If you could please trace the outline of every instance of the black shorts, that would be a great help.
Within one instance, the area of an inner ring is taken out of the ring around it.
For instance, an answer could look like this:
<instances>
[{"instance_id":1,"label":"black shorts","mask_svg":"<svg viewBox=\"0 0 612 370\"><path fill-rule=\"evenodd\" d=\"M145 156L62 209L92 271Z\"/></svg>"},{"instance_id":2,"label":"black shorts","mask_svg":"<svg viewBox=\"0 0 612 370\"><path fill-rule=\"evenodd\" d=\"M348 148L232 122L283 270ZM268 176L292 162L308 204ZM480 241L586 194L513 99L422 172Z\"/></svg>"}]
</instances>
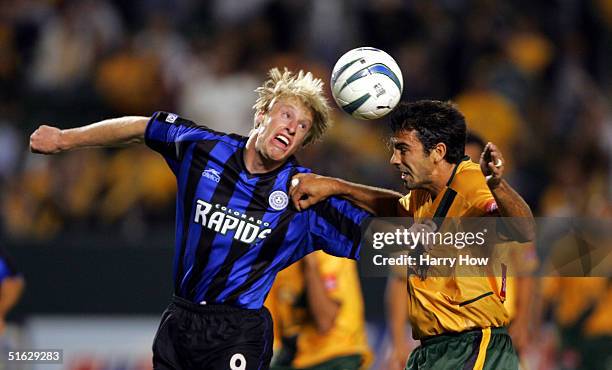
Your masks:
<instances>
[{"instance_id":1,"label":"black shorts","mask_svg":"<svg viewBox=\"0 0 612 370\"><path fill-rule=\"evenodd\" d=\"M165 311L153 343L153 366L155 370L179 369L184 370L196 369L201 370L268 370L272 355L273 335L272 320L268 310L264 307L260 309L244 309L222 305L198 305L178 297L174 297L173 301Z\"/></svg>"}]
</instances>

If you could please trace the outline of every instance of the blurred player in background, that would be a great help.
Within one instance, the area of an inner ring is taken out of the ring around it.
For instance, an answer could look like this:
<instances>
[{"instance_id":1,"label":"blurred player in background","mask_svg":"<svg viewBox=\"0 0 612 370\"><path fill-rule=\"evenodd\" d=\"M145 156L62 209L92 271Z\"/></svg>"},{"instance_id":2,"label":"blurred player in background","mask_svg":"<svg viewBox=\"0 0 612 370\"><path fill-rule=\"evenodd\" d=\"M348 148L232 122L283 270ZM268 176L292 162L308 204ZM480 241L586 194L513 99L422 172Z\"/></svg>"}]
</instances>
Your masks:
<instances>
[{"instance_id":1,"label":"blurred player in background","mask_svg":"<svg viewBox=\"0 0 612 370\"><path fill-rule=\"evenodd\" d=\"M464 117L452 104L438 101L421 101L413 103L402 103L391 115L393 154L390 162L400 170L402 180L411 193L393 202L378 196L381 190L336 179L309 174L296 176L300 181L291 191L292 198L298 209L304 209L331 195L340 195L370 210L378 216L406 216L417 220L426 218L502 216L515 218L504 222L509 231L520 241L532 240L534 233L533 217L528 206L503 178L504 163L502 155L494 144L488 143L480 158L480 166L465 156L466 125ZM473 368L518 369L518 359L507 331L509 316L504 306L505 292L501 283L486 277L434 277L410 275L408 287L408 310L414 338L421 340L421 345L411 353L406 368L458 369Z\"/></svg>"},{"instance_id":2,"label":"blurred player in background","mask_svg":"<svg viewBox=\"0 0 612 370\"><path fill-rule=\"evenodd\" d=\"M390 347L386 354L386 369L391 370L400 370L404 368L406 361L414 347L406 334L406 326L409 312L408 309L408 298L406 272L406 268L402 266L398 266L390 269L385 293L385 305L387 317L386 318L390 340Z\"/></svg>"},{"instance_id":3,"label":"blurred player in background","mask_svg":"<svg viewBox=\"0 0 612 370\"><path fill-rule=\"evenodd\" d=\"M174 271L174 299L164 314L153 345L154 369L224 369L239 370L268 368L272 352L272 320L263 303L277 272L318 248L336 256L357 258L360 246L360 224L369 214L344 200L332 198L302 213L289 206L288 192L292 175L310 171L299 165L292 154L321 137L329 125L329 107L323 93L321 80L301 71L297 74L272 68L267 81L255 91L260 95L254 106L254 127L248 137L214 131L170 113L158 112L151 117L127 117L112 119L69 130L41 125L31 136L30 145L33 152L49 154L85 147L102 147L143 142L162 155L178 180ZM388 197L395 196L392 192L386 192Z\"/></svg>"},{"instance_id":4,"label":"blurred player in background","mask_svg":"<svg viewBox=\"0 0 612 370\"><path fill-rule=\"evenodd\" d=\"M612 317L610 310L612 303L612 278L606 277L545 277L543 281L542 298L545 304L542 308L550 313L559 330L559 350L556 356L564 368L574 368L586 370L609 369L612 364Z\"/></svg>"},{"instance_id":5,"label":"blurred player in background","mask_svg":"<svg viewBox=\"0 0 612 370\"><path fill-rule=\"evenodd\" d=\"M12 259L4 249L0 246L0 355L2 358L0 361L0 368L2 368L10 350L14 348L6 334L6 316L9 312L17 303L21 297L25 284L23 277L19 272L15 266Z\"/></svg>"},{"instance_id":6,"label":"blurred player in background","mask_svg":"<svg viewBox=\"0 0 612 370\"><path fill-rule=\"evenodd\" d=\"M266 302L266 306L270 309L275 325L275 342L277 346L271 369L276 370L349 370L366 369L371 362L372 357L367 341L365 326L363 299L355 261L338 258L317 251L279 273Z\"/></svg>"},{"instance_id":7,"label":"blurred player in background","mask_svg":"<svg viewBox=\"0 0 612 370\"><path fill-rule=\"evenodd\" d=\"M23 278L16 268L11 258L5 250L0 247L0 337L4 334L6 328L6 324L5 320L8 313L17 303L22 295L25 283Z\"/></svg>"}]
</instances>

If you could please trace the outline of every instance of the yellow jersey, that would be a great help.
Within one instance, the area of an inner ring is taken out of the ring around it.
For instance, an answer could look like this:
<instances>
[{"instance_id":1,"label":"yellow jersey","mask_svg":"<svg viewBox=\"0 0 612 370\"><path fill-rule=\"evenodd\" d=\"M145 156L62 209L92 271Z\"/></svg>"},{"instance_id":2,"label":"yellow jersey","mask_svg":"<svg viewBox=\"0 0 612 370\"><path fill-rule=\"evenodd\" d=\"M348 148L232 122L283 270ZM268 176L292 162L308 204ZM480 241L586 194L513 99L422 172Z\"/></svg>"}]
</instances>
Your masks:
<instances>
[{"instance_id":1,"label":"yellow jersey","mask_svg":"<svg viewBox=\"0 0 612 370\"><path fill-rule=\"evenodd\" d=\"M274 323L275 349L291 354L290 363L282 364L298 368L310 367L340 356L361 355L364 361L362 365L365 369L372 362L372 355L367 343L364 314L363 300L355 260L335 257L320 251L315 251L320 273L329 296L341 305L332 329L324 334L319 333L309 312L304 280L302 261L295 263L279 273L265 303L266 307L270 310Z\"/></svg>"},{"instance_id":2,"label":"yellow jersey","mask_svg":"<svg viewBox=\"0 0 612 370\"><path fill-rule=\"evenodd\" d=\"M446 275L429 276L424 279L414 275L408 276L408 316L413 329L413 338L418 339L449 332L459 332L472 329L505 326L509 324L509 315L503 304L502 279L491 276L467 276L454 273ZM494 199L487 185L479 165L466 159L458 164L445 190L433 200L427 191L419 189L413 190L406 196L400 200L400 204L414 217L415 221L434 217L481 217L496 211L497 207Z\"/></svg>"}]
</instances>

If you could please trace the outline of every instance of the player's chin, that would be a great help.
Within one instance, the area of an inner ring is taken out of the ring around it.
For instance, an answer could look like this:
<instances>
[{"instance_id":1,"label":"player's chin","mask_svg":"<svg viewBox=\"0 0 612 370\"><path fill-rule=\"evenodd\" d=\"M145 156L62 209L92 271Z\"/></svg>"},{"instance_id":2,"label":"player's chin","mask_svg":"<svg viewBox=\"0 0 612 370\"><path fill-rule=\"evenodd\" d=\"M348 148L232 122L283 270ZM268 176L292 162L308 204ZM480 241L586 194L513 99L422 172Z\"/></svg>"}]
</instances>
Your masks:
<instances>
[{"instance_id":1,"label":"player's chin","mask_svg":"<svg viewBox=\"0 0 612 370\"><path fill-rule=\"evenodd\" d=\"M283 162L289 159L289 158L293 153L292 151L288 150L283 150L276 148L272 150L271 150L269 154L269 158L274 161L277 162Z\"/></svg>"},{"instance_id":2,"label":"player's chin","mask_svg":"<svg viewBox=\"0 0 612 370\"><path fill-rule=\"evenodd\" d=\"M297 147L294 142L293 144L287 147L283 148L275 147L270 153L276 156L281 160L285 160L292 156L297 151Z\"/></svg>"},{"instance_id":3,"label":"player's chin","mask_svg":"<svg viewBox=\"0 0 612 370\"><path fill-rule=\"evenodd\" d=\"M405 180L402 180L404 187L408 190L412 190L417 188L415 184L415 183L412 182L408 180L404 179Z\"/></svg>"}]
</instances>

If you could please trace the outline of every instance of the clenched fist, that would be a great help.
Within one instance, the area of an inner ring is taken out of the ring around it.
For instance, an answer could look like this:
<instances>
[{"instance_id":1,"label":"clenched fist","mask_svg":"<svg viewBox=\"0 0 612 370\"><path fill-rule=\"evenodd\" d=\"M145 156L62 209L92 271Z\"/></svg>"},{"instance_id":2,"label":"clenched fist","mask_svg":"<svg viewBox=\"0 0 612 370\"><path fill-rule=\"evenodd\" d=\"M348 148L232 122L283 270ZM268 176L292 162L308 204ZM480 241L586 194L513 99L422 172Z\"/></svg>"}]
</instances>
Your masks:
<instances>
[{"instance_id":1,"label":"clenched fist","mask_svg":"<svg viewBox=\"0 0 612 370\"><path fill-rule=\"evenodd\" d=\"M30 149L32 153L49 154L55 154L62 151L61 144L61 139L62 131L58 128L45 125L42 125L34 131L30 137Z\"/></svg>"},{"instance_id":2,"label":"clenched fist","mask_svg":"<svg viewBox=\"0 0 612 370\"><path fill-rule=\"evenodd\" d=\"M289 193L295 207L298 211L302 211L319 202L335 194L334 187L335 183L333 179L328 177L318 175L310 173L301 173L293 176Z\"/></svg>"},{"instance_id":3,"label":"clenched fist","mask_svg":"<svg viewBox=\"0 0 612 370\"><path fill-rule=\"evenodd\" d=\"M501 182L504 171L504 160L501 152L495 144L488 142L481 155L480 164L481 169L486 178L488 186L492 189L498 186Z\"/></svg>"}]
</instances>

